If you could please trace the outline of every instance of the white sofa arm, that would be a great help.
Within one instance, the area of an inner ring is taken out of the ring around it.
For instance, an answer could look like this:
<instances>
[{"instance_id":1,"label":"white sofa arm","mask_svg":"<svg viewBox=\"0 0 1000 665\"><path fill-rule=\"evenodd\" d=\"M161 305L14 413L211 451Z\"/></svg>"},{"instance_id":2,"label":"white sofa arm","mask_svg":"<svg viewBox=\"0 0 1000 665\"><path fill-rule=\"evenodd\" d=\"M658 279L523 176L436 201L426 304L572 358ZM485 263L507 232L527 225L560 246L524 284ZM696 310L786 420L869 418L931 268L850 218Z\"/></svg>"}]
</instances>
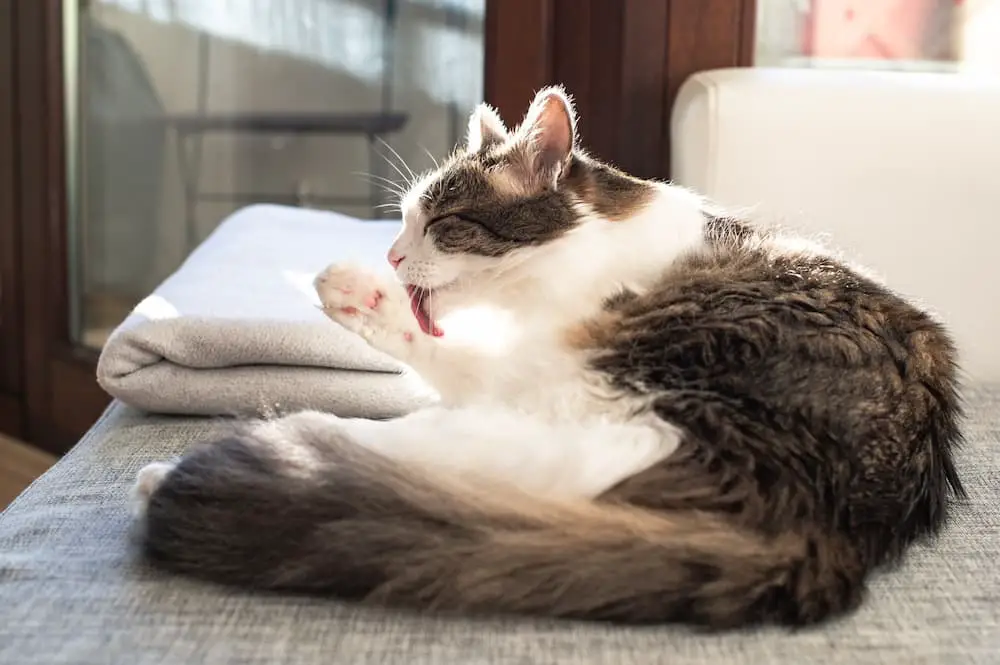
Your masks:
<instances>
[{"instance_id":1,"label":"white sofa arm","mask_svg":"<svg viewBox=\"0 0 1000 665\"><path fill-rule=\"evenodd\" d=\"M1000 82L954 75L787 69L731 69L698 73L683 85L672 113L672 166L674 181L699 191L730 207L753 207L752 218L773 221L808 232L829 233L830 241L875 270L893 287L929 306L948 322L959 340L965 372L974 379L1000 380L1000 232Z\"/></svg>"}]
</instances>

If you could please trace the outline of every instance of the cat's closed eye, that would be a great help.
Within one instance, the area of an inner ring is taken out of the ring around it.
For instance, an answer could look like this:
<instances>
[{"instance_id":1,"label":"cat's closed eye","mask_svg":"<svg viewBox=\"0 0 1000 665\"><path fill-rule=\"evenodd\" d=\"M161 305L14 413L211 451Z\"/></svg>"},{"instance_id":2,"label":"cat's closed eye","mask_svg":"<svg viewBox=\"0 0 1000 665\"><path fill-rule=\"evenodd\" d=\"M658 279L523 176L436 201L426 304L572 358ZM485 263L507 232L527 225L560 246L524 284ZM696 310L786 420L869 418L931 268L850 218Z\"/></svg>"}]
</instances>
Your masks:
<instances>
[{"instance_id":1,"label":"cat's closed eye","mask_svg":"<svg viewBox=\"0 0 1000 665\"><path fill-rule=\"evenodd\" d=\"M467 252L474 251L477 246L481 244L484 233L484 227L470 218L460 215L452 214L437 218L428 223L425 231L433 240L435 244L440 250L448 252Z\"/></svg>"}]
</instances>

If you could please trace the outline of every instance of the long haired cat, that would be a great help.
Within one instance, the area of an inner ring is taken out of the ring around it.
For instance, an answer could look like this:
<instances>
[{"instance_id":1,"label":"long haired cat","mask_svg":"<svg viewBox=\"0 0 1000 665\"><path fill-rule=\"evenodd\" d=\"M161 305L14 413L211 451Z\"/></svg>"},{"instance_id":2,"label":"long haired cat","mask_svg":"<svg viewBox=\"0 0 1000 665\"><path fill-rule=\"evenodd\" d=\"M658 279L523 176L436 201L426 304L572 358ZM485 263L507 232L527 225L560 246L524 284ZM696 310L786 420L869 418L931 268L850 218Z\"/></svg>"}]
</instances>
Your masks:
<instances>
[{"instance_id":1,"label":"long haired cat","mask_svg":"<svg viewBox=\"0 0 1000 665\"><path fill-rule=\"evenodd\" d=\"M951 454L960 440L955 350L947 332L932 317L821 248L729 219L681 187L634 178L590 157L578 147L573 107L561 88L540 91L519 127L510 131L486 105L473 113L466 146L410 187L401 204L405 226L387 254L396 280L350 266L331 266L314 281L327 315L418 373L440 392L441 404L392 421L370 421L308 411L258 423L229 438L197 446L175 463L155 463L142 471L135 487L145 523L144 552L165 568L224 583L323 594L380 605L466 613L513 613L634 623L684 622L722 628L764 622L801 625L847 611L859 603L870 570L901 555L911 542L940 528L951 496L962 492Z\"/></svg>"}]
</instances>

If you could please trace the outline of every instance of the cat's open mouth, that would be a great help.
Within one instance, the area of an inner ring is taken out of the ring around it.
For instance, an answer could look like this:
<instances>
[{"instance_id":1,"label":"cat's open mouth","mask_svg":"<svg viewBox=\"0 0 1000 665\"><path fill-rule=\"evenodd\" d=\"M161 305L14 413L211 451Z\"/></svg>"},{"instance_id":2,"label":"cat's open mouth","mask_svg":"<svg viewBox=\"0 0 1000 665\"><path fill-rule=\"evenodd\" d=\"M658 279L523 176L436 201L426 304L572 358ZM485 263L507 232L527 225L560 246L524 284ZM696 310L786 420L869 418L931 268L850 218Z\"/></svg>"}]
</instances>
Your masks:
<instances>
[{"instance_id":1,"label":"cat's open mouth","mask_svg":"<svg viewBox=\"0 0 1000 665\"><path fill-rule=\"evenodd\" d=\"M432 298L435 290L425 288L411 284L407 284L406 288L410 301L411 309L422 331L426 334L439 337L444 335L443 331L437 325L430 313Z\"/></svg>"}]
</instances>

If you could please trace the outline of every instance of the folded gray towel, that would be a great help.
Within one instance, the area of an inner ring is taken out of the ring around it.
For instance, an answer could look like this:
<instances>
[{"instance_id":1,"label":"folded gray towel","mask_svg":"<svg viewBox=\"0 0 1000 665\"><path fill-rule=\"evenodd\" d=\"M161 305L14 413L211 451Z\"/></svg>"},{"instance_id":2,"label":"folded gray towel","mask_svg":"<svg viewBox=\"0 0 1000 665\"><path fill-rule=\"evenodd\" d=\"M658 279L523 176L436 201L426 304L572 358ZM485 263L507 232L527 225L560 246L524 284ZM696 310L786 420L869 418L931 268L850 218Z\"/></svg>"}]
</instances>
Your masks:
<instances>
[{"instance_id":1,"label":"folded gray towel","mask_svg":"<svg viewBox=\"0 0 1000 665\"><path fill-rule=\"evenodd\" d=\"M110 337L97 364L98 381L108 393L126 403L151 412L200 415L263 415L305 408L321 409L349 417L392 417L433 401L433 393L419 379L324 316L311 284L314 275L331 262L350 261L374 267L383 267L385 251L400 228L398 222L366 222L336 214L269 205L258 205L242 209L223 222L170 278L139 304Z\"/></svg>"}]
</instances>

